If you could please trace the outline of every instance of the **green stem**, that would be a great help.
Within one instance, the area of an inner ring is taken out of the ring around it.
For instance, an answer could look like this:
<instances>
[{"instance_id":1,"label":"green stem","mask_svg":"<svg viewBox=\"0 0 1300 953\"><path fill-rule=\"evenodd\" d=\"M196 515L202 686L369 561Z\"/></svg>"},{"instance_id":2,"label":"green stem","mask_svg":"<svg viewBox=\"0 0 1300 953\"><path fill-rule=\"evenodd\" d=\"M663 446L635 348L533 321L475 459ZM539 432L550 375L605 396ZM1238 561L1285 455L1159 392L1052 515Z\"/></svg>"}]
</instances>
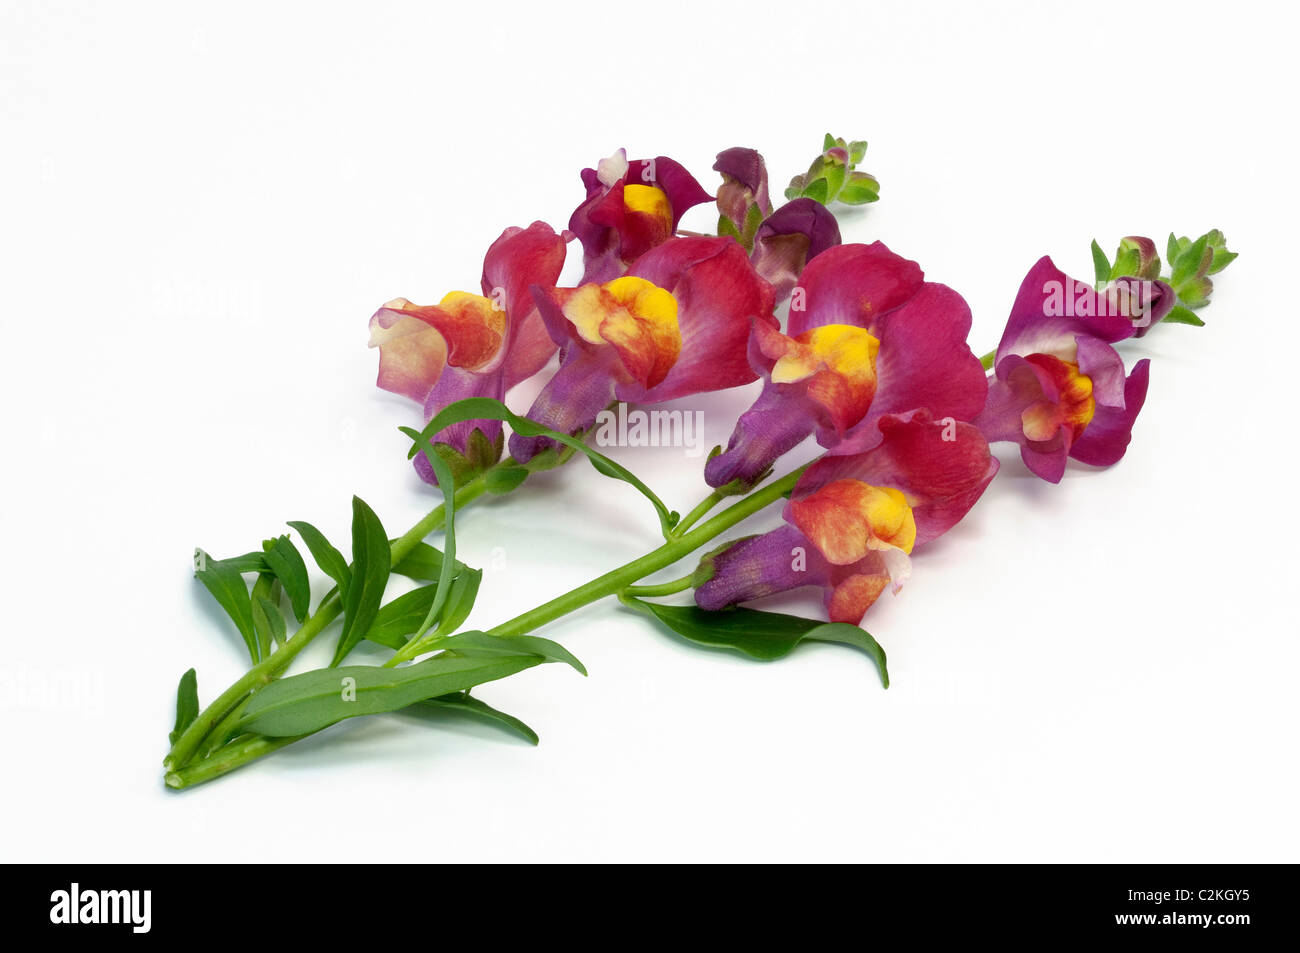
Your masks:
<instances>
[{"instance_id":1,"label":"green stem","mask_svg":"<svg viewBox=\"0 0 1300 953\"><path fill-rule=\"evenodd\" d=\"M986 371L992 369L993 366L996 359L997 352L996 349L989 352L980 359L983 367Z\"/></svg>"},{"instance_id":2,"label":"green stem","mask_svg":"<svg viewBox=\"0 0 1300 953\"><path fill-rule=\"evenodd\" d=\"M251 761L271 753L305 736L274 738L252 736L245 740L236 742L224 748L209 758L167 773L164 778L165 785L174 789L187 788L221 776Z\"/></svg>"},{"instance_id":3,"label":"green stem","mask_svg":"<svg viewBox=\"0 0 1300 953\"><path fill-rule=\"evenodd\" d=\"M342 602L336 592L324 600L318 608L282 646L267 658L255 665L204 709L177 740L164 761L164 769L171 770L188 764L208 736L246 696L268 684L286 670L290 664L342 611ZM426 537L442 525L444 508L440 503L391 545L391 566L397 566ZM455 491L456 506L462 506L486 492L486 480L480 475Z\"/></svg>"},{"instance_id":4,"label":"green stem","mask_svg":"<svg viewBox=\"0 0 1300 953\"><path fill-rule=\"evenodd\" d=\"M487 634L500 636L525 634L604 597L625 592L635 582L673 564L750 516L785 496L792 490L805 467L801 468L743 498L696 529L679 538L671 540L653 551L490 630ZM171 788L185 788L210 780L260 758L306 736L283 738L266 738L255 736L222 748L211 757L168 773L164 781ZM643 590L677 587L682 580L657 586L639 587L644 595L654 594ZM686 585L672 590L681 591Z\"/></svg>"},{"instance_id":5,"label":"green stem","mask_svg":"<svg viewBox=\"0 0 1300 953\"><path fill-rule=\"evenodd\" d=\"M523 635L599 599L622 591L639 580L670 566L732 527L790 492L805 468L801 468L743 498L697 528L647 554L489 630L490 635Z\"/></svg>"},{"instance_id":6,"label":"green stem","mask_svg":"<svg viewBox=\"0 0 1300 953\"><path fill-rule=\"evenodd\" d=\"M639 597L655 597L671 595L684 591L695 585L697 580L697 574L693 572L679 579L659 584L636 586L629 586L619 593L620 598L625 595Z\"/></svg>"},{"instance_id":7,"label":"green stem","mask_svg":"<svg viewBox=\"0 0 1300 953\"><path fill-rule=\"evenodd\" d=\"M673 530L671 536L678 539L725 497L719 491L714 490L681 520Z\"/></svg>"}]
</instances>

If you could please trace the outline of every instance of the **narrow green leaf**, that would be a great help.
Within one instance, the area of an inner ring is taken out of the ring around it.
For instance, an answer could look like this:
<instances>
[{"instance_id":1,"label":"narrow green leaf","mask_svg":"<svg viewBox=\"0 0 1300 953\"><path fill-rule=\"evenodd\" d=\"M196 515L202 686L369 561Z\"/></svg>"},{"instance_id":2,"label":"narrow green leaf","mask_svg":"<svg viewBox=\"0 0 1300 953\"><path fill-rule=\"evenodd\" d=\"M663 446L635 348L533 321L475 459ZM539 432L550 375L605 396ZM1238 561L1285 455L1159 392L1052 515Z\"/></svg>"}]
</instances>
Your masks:
<instances>
[{"instance_id":1,"label":"narrow green leaf","mask_svg":"<svg viewBox=\"0 0 1300 953\"><path fill-rule=\"evenodd\" d=\"M456 488L455 477L446 462L441 459L431 439L423 438L425 456L434 472L439 486L444 493L444 554L434 599L423 622L417 631L416 638L423 636L436 622L449 595L455 567L455 536Z\"/></svg>"},{"instance_id":2,"label":"narrow green leaf","mask_svg":"<svg viewBox=\"0 0 1300 953\"><path fill-rule=\"evenodd\" d=\"M1095 277L1095 286L1098 290L1110 280L1111 270L1111 265L1106 254L1098 242L1094 239L1091 246Z\"/></svg>"},{"instance_id":3,"label":"narrow green leaf","mask_svg":"<svg viewBox=\"0 0 1300 953\"><path fill-rule=\"evenodd\" d=\"M723 611L707 611L691 605L683 606L653 603L624 596L625 603L657 619L675 633L696 644L712 647L733 649L759 660L772 660L786 656L803 640L813 640L839 642L863 649L876 661L885 688L889 683L884 651L869 633L859 627L841 623L826 623L790 615L762 611L742 607Z\"/></svg>"},{"instance_id":4,"label":"narrow green leaf","mask_svg":"<svg viewBox=\"0 0 1300 953\"><path fill-rule=\"evenodd\" d=\"M417 544L407 556L396 566L392 567L392 572L419 581L428 582L438 580L441 576L444 559L442 552L429 544L421 542ZM468 567L456 562L454 572L458 573Z\"/></svg>"},{"instance_id":5,"label":"narrow green leaf","mask_svg":"<svg viewBox=\"0 0 1300 953\"><path fill-rule=\"evenodd\" d=\"M364 637L371 626L379 610L390 573L391 552L388 538L378 517L364 501L353 496L352 552L353 558L351 581L343 595L344 624L331 666L337 666Z\"/></svg>"},{"instance_id":6,"label":"narrow green leaf","mask_svg":"<svg viewBox=\"0 0 1300 953\"><path fill-rule=\"evenodd\" d=\"M588 673L583 664L564 647L553 641L535 636L495 636L479 631L468 631L451 637L440 643L439 647L464 657L484 658L522 654L532 654L546 662L564 662L584 676Z\"/></svg>"},{"instance_id":7,"label":"narrow green leaf","mask_svg":"<svg viewBox=\"0 0 1300 953\"><path fill-rule=\"evenodd\" d=\"M298 531L320 569L336 582L340 595L346 595L351 579L351 573L347 561L319 530L306 521L290 521L286 524Z\"/></svg>"},{"instance_id":8,"label":"narrow green leaf","mask_svg":"<svg viewBox=\"0 0 1300 953\"><path fill-rule=\"evenodd\" d=\"M221 560L226 566L242 574L254 572L261 573L270 571L262 552L252 552L239 556Z\"/></svg>"},{"instance_id":9,"label":"narrow green leaf","mask_svg":"<svg viewBox=\"0 0 1300 953\"><path fill-rule=\"evenodd\" d=\"M196 671L192 668L183 674L179 682L177 691L176 714L174 729L169 735L169 743L174 745L177 740L196 718L200 710L197 693Z\"/></svg>"},{"instance_id":10,"label":"narrow green leaf","mask_svg":"<svg viewBox=\"0 0 1300 953\"><path fill-rule=\"evenodd\" d=\"M540 742L537 733L521 720L489 705L464 691L450 694L424 700L416 704L415 708L427 708L432 710L449 711L469 715L503 725L521 736L534 746Z\"/></svg>"},{"instance_id":11,"label":"narrow green leaf","mask_svg":"<svg viewBox=\"0 0 1300 953\"><path fill-rule=\"evenodd\" d=\"M368 640L396 650L404 646L409 637L417 631L427 614L436 594L436 585L426 585L397 597L380 609L365 636Z\"/></svg>"},{"instance_id":12,"label":"narrow green leaf","mask_svg":"<svg viewBox=\"0 0 1300 953\"><path fill-rule=\"evenodd\" d=\"M271 641L280 646L285 642L287 634L287 625L279 606L260 594L254 598L252 604L255 626L260 633L265 632ZM268 646L264 644L262 653L264 658L269 653Z\"/></svg>"},{"instance_id":13,"label":"narrow green leaf","mask_svg":"<svg viewBox=\"0 0 1300 953\"><path fill-rule=\"evenodd\" d=\"M281 535L277 538L265 554L265 559L272 572L280 581L289 598L294 616L299 623L304 622L309 612L310 598L310 581L306 565L300 553L289 537Z\"/></svg>"},{"instance_id":14,"label":"narrow green leaf","mask_svg":"<svg viewBox=\"0 0 1300 953\"><path fill-rule=\"evenodd\" d=\"M806 641L820 641L844 644L862 649L873 659L880 675L883 687L887 689L890 682L887 667L887 660L885 651L871 635L859 626L846 623L823 623L803 634L802 639Z\"/></svg>"},{"instance_id":15,"label":"narrow green leaf","mask_svg":"<svg viewBox=\"0 0 1300 953\"><path fill-rule=\"evenodd\" d=\"M271 653L273 642L273 624L266 612L263 604L268 603L276 585L276 577L269 573L261 573L252 587L250 607L259 651L259 660L267 658ZM277 607L274 614L280 615Z\"/></svg>"},{"instance_id":16,"label":"narrow green leaf","mask_svg":"<svg viewBox=\"0 0 1300 953\"><path fill-rule=\"evenodd\" d=\"M235 624L245 643L254 664L259 661L258 644L252 614L249 589L239 570L220 560L216 560L201 550L197 550L195 575L208 590Z\"/></svg>"},{"instance_id":17,"label":"narrow green leaf","mask_svg":"<svg viewBox=\"0 0 1300 953\"><path fill-rule=\"evenodd\" d=\"M450 425L467 420L480 419L500 420L509 424L514 431L526 436L544 436L584 454L600 474L626 482L643 494L655 508L665 534L669 532L679 519L646 485L626 468L599 453L577 438L551 430L527 418L513 413L500 401L490 398L466 398L450 404L441 411L418 433L409 428L400 429L414 441L408 457L413 457L424 449L423 444Z\"/></svg>"},{"instance_id":18,"label":"narrow green leaf","mask_svg":"<svg viewBox=\"0 0 1300 953\"><path fill-rule=\"evenodd\" d=\"M236 731L280 737L308 734L349 718L398 710L420 701L449 694L512 675L546 661L537 654L496 655L489 657L471 657L442 654L404 667L351 666L310 671L274 682L251 697Z\"/></svg>"},{"instance_id":19,"label":"narrow green leaf","mask_svg":"<svg viewBox=\"0 0 1300 953\"><path fill-rule=\"evenodd\" d=\"M448 596L436 622L438 633L453 634L469 615L476 600L482 577L482 570L465 568L453 579Z\"/></svg>"}]
</instances>

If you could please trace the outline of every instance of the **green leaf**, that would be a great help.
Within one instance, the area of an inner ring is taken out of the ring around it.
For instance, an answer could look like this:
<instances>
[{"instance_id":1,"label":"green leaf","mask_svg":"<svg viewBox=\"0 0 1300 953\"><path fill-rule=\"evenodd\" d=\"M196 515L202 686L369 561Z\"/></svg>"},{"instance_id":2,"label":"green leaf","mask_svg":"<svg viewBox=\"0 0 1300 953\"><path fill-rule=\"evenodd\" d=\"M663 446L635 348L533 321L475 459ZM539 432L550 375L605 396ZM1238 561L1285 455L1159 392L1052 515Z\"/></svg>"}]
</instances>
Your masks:
<instances>
[{"instance_id":1,"label":"green leaf","mask_svg":"<svg viewBox=\"0 0 1300 953\"><path fill-rule=\"evenodd\" d=\"M826 152L837 145L837 142L836 138L827 132L824 136L822 152Z\"/></svg>"},{"instance_id":2,"label":"green leaf","mask_svg":"<svg viewBox=\"0 0 1300 953\"><path fill-rule=\"evenodd\" d=\"M298 531L320 569L336 582L341 595L346 596L351 580L351 572L347 561L319 530L311 524L304 521L290 521L286 524Z\"/></svg>"},{"instance_id":3,"label":"green leaf","mask_svg":"<svg viewBox=\"0 0 1300 953\"><path fill-rule=\"evenodd\" d=\"M1211 264L1207 274L1212 275L1219 273L1238 257L1238 253L1231 252L1222 247L1216 247L1213 252Z\"/></svg>"},{"instance_id":4,"label":"green leaf","mask_svg":"<svg viewBox=\"0 0 1300 953\"><path fill-rule=\"evenodd\" d=\"M505 494L513 491L526 480L529 475L529 471L522 467L503 467L491 469L485 473L485 485L489 493L498 494Z\"/></svg>"},{"instance_id":5,"label":"green leaf","mask_svg":"<svg viewBox=\"0 0 1300 953\"><path fill-rule=\"evenodd\" d=\"M1181 240L1176 236L1174 232L1170 232L1167 242L1166 260L1172 267L1184 245L1187 240Z\"/></svg>"},{"instance_id":6,"label":"green leaf","mask_svg":"<svg viewBox=\"0 0 1300 953\"><path fill-rule=\"evenodd\" d=\"M183 674L179 682L177 692L175 728L169 735L169 743L174 745L177 740L196 718L199 713L199 705L197 693L196 671L192 668Z\"/></svg>"},{"instance_id":7,"label":"green leaf","mask_svg":"<svg viewBox=\"0 0 1300 953\"><path fill-rule=\"evenodd\" d=\"M719 237L731 237L740 242L741 236L736 224L732 222L730 218L720 215L718 221L717 230Z\"/></svg>"},{"instance_id":8,"label":"green leaf","mask_svg":"<svg viewBox=\"0 0 1300 953\"><path fill-rule=\"evenodd\" d=\"M391 554L388 538L378 517L364 501L353 496L352 550L353 560L351 582L343 596L344 624L331 666L338 666L353 648L365 637L379 610L390 573Z\"/></svg>"},{"instance_id":9,"label":"green leaf","mask_svg":"<svg viewBox=\"0 0 1300 953\"><path fill-rule=\"evenodd\" d=\"M497 636L478 631L468 631L450 637L440 643L438 647L465 657L484 658L522 654L531 654L547 662L561 662L569 665L584 676L588 674L582 663L566 649L557 643L544 638L526 635L514 636Z\"/></svg>"},{"instance_id":10,"label":"green leaf","mask_svg":"<svg viewBox=\"0 0 1300 953\"><path fill-rule=\"evenodd\" d=\"M259 660L258 642L252 615L249 589L238 569L220 560L216 560L201 550L197 550L195 575L208 590L235 624L248 649L252 661L256 664Z\"/></svg>"},{"instance_id":11,"label":"green leaf","mask_svg":"<svg viewBox=\"0 0 1300 953\"><path fill-rule=\"evenodd\" d=\"M251 552L240 556L221 560L226 566L242 574L254 572L262 573L271 571L265 560L263 552Z\"/></svg>"},{"instance_id":12,"label":"green leaf","mask_svg":"<svg viewBox=\"0 0 1300 953\"><path fill-rule=\"evenodd\" d=\"M1111 273L1111 266L1106 254L1098 242L1094 239L1091 246L1095 278L1095 286L1098 290L1109 281Z\"/></svg>"},{"instance_id":13,"label":"green leaf","mask_svg":"<svg viewBox=\"0 0 1300 953\"><path fill-rule=\"evenodd\" d=\"M476 600L482 577L482 570L466 568L453 579L448 596L436 622L438 633L453 634L469 615Z\"/></svg>"},{"instance_id":14,"label":"green leaf","mask_svg":"<svg viewBox=\"0 0 1300 953\"><path fill-rule=\"evenodd\" d=\"M772 660L786 656L801 642L807 640L838 642L862 648L876 662L885 688L889 685L885 652L869 633L859 627L843 623L826 623L790 615L761 611L742 607L723 611L707 611L694 606L664 605L624 596L623 601L657 619L675 633L696 644L713 647L734 649L755 659Z\"/></svg>"},{"instance_id":15,"label":"green leaf","mask_svg":"<svg viewBox=\"0 0 1300 953\"><path fill-rule=\"evenodd\" d=\"M442 552L427 543L422 542L417 544L407 556L402 559L400 563L392 568L392 572L419 581L429 582L438 580L441 576L444 559ZM468 567L457 562L454 569L457 573ZM396 540L390 540L390 544Z\"/></svg>"},{"instance_id":16,"label":"green leaf","mask_svg":"<svg viewBox=\"0 0 1300 953\"><path fill-rule=\"evenodd\" d=\"M415 633L425 618L436 594L437 585L426 585L397 597L380 609L365 636L368 640L395 650L405 645L410 635Z\"/></svg>"},{"instance_id":17,"label":"green leaf","mask_svg":"<svg viewBox=\"0 0 1300 953\"><path fill-rule=\"evenodd\" d=\"M826 199L823 201L827 204L838 196L848 174L847 166L832 162L828 164L824 174L826 185Z\"/></svg>"},{"instance_id":18,"label":"green leaf","mask_svg":"<svg viewBox=\"0 0 1300 953\"><path fill-rule=\"evenodd\" d=\"M446 463L439 458L436 448L429 437L422 437L423 451L444 494L444 540L445 554L439 575L434 599L422 624L415 635L417 639L423 636L440 617L441 610L449 594L455 568L455 538L456 486L455 477Z\"/></svg>"},{"instance_id":19,"label":"green leaf","mask_svg":"<svg viewBox=\"0 0 1300 953\"><path fill-rule=\"evenodd\" d=\"M803 192L803 197L810 198L819 203L824 205L828 203L829 189L829 185L825 178L817 178L804 187Z\"/></svg>"},{"instance_id":20,"label":"green leaf","mask_svg":"<svg viewBox=\"0 0 1300 953\"><path fill-rule=\"evenodd\" d=\"M273 632L273 625L266 613L262 603L269 602L274 593L278 597L276 577L269 573L261 573L252 587L250 607L259 651L259 661L268 657L271 653L274 641ZM280 615L277 607L274 614Z\"/></svg>"},{"instance_id":21,"label":"green leaf","mask_svg":"<svg viewBox=\"0 0 1300 953\"><path fill-rule=\"evenodd\" d=\"M1200 318L1190 309L1182 305L1177 305L1162 319L1163 323L1182 324L1200 327L1204 326L1205 322Z\"/></svg>"},{"instance_id":22,"label":"green leaf","mask_svg":"<svg viewBox=\"0 0 1300 953\"><path fill-rule=\"evenodd\" d=\"M275 681L251 697L236 731L276 737L296 736L311 733L348 718L394 711L419 702L503 678L543 663L545 659L535 654L496 655L481 657L441 654L405 667L351 666L311 671Z\"/></svg>"},{"instance_id":23,"label":"green leaf","mask_svg":"<svg viewBox=\"0 0 1300 953\"><path fill-rule=\"evenodd\" d=\"M287 627L281 608L265 597L257 593L252 602L252 609L255 627L259 634L265 633L266 637L277 645L281 645L286 641ZM265 641L260 639L263 659L269 654L268 647Z\"/></svg>"},{"instance_id":24,"label":"green leaf","mask_svg":"<svg viewBox=\"0 0 1300 953\"><path fill-rule=\"evenodd\" d=\"M536 732L520 719L494 708L466 692L458 692L418 702L416 707L444 711L450 711L469 715L503 725L521 736L535 746L540 742Z\"/></svg>"},{"instance_id":25,"label":"green leaf","mask_svg":"<svg viewBox=\"0 0 1300 953\"><path fill-rule=\"evenodd\" d=\"M294 616L299 623L304 622L309 612L310 598L310 581L306 565L300 553L289 537L283 535L276 538L271 546L265 553L265 560L271 571L280 581L289 598Z\"/></svg>"},{"instance_id":26,"label":"green leaf","mask_svg":"<svg viewBox=\"0 0 1300 953\"><path fill-rule=\"evenodd\" d=\"M853 172L840 191L838 201L850 205L861 205L877 201L879 197L879 183L873 176L859 172Z\"/></svg>"},{"instance_id":27,"label":"green leaf","mask_svg":"<svg viewBox=\"0 0 1300 953\"><path fill-rule=\"evenodd\" d=\"M446 406L418 433L410 428L399 428L414 441L408 457L424 450L423 444L432 440L433 436L452 424L475 419L501 420L509 424L514 431L525 436L544 436L586 455L594 468L603 475L629 483L646 497L656 509L665 535L673 528L680 517L672 511L639 479L626 468L594 450L581 440L569 435L554 431L525 417L514 414L501 402L491 398L477 397L460 400Z\"/></svg>"},{"instance_id":28,"label":"green leaf","mask_svg":"<svg viewBox=\"0 0 1300 953\"><path fill-rule=\"evenodd\" d=\"M1206 256L1208 236L1202 236L1198 240L1180 251L1176 261L1171 262L1172 273L1170 283L1175 289L1184 282L1198 273L1201 267L1203 258Z\"/></svg>"}]
</instances>

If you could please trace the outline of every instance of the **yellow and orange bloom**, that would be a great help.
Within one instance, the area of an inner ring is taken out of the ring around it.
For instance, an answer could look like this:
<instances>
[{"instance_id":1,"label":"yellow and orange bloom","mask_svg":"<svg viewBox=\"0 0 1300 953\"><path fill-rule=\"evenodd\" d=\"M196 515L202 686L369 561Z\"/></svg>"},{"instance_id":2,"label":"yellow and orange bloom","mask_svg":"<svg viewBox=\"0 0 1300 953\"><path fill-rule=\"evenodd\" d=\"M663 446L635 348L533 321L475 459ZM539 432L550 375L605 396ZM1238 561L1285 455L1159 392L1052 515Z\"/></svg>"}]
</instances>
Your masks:
<instances>
[{"instance_id":1,"label":"yellow and orange bloom","mask_svg":"<svg viewBox=\"0 0 1300 953\"><path fill-rule=\"evenodd\" d=\"M989 441L1018 443L1023 461L1034 474L1054 484L1062 480L1068 457L1097 466L1110 466L1123 457L1130 439L1134 422L1144 403L1149 380L1149 360L1139 361L1127 377L1123 360L1111 345L1148 329L1153 318L1115 306L1114 299L1068 277L1045 256L1032 268L1021 285L996 356L986 406L975 421ZM1146 302L1168 310L1169 302Z\"/></svg>"},{"instance_id":2,"label":"yellow and orange bloom","mask_svg":"<svg viewBox=\"0 0 1300 953\"><path fill-rule=\"evenodd\" d=\"M774 324L772 288L757 275L740 245L728 238L673 238L639 258L626 275L601 283L587 283L575 288L534 288L535 299L553 341L562 349L561 367L543 389L526 416L554 430L572 433L592 426L599 412L615 400L649 404L744 384L756 378L746 358L750 326L755 320ZM510 439L510 453L522 463L552 443L545 438L515 435Z\"/></svg>"},{"instance_id":3,"label":"yellow and orange bloom","mask_svg":"<svg viewBox=\"0 0 1300 953\"><path fill-rule=\"evenodd\" d=\"M507 228L486 252L480 294L453 290L436 305L418 306L401 297L385 304L370 319L370 346L380 349L378 386L421 403L427 421L450 402L468 397L502 398L511 387L538 372L556 351L530 292L532 285L552 285L558 278L565 258L565 240L544 223L535 221L529 228ZM477 429L491 445L502 432L499 420L457 423L439 435L438 440L462 455L468 454L471 434ZM429 482L436 482L423 454L415 458L417 471Z\"/></svg>"},{"instance_id":4,"label":"yellow and orange bloom","mask_svg":"<svg viewBox=\"0 0 1300 953\"><path fill-rule=\"evenodd\" d=\"M865 451L879 438L878 421L885 415L927 409L937 416L970 421L984 405L987 391L985 372L965 341L972 317L964 299L949 287L925 281L920 267L877 242L871 245L840 245L824 251L808 264L792 293L788 327L784 333L768 323L754 323L750 352L753 366L767 381L755 404L741 416L725 450L706 464L706 481L713 487L756 481L779 457L813 433L825 448L847 442L855 452Z\"/></svg>"},{"instance_id":5,"label":"yellow and orange bloom","mask_svg":"<svg viewBox=\"0 0 1300 953\"><path fill-rule=\"evenodd\" d=\"M800 479L783 514L788 525L764 535L744 539L711 558L713 576L696 590L696 602L704 609L718 609L808 585L823 588L829 620L856 624L887 587L897 591L910 575L912 553L954 526L972 507L997 472L998 465L980 431L969 423L935 419L927 410L885 416L875 423L880 436L871 449L858 453L836 448L811 466Z\"/></svg>"}]
</instances>

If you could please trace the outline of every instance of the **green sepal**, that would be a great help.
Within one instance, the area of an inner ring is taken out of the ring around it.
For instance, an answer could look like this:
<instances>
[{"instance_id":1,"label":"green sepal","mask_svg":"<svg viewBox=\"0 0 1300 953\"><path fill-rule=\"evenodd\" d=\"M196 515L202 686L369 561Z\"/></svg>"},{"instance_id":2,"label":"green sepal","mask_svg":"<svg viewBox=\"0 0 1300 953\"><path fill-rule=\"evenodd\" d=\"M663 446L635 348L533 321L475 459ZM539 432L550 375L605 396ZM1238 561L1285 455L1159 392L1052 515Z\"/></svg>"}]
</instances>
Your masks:
<instances>
[{"instance_id":1,"label":"green sepal","mask_svg":"<svg viewBox=\"0 0 1300 953\"><path fill-rule=\"evenodd\" d=\"M1104 251L1095 238L1091 245L1091 249L1094 268L1095 282L1095 289L1100 290L1110 280L1112 267Z\"/></svg>"},{"instance_id":2,"label":"green sepal","mask_svg":"<svg viewBox=\"0 0 1300 953\"><path fill-rule=\"evenodd\" d=\"M449 444L438 442L433 444L435 451L448 468L457 486L462 486L478 476L490 471L501 458L504 445L504 432L499 432L494 440L489 440L480 428L474 428L466 439L466 451L463 453Z\"/></svg>"}]
</instances>

